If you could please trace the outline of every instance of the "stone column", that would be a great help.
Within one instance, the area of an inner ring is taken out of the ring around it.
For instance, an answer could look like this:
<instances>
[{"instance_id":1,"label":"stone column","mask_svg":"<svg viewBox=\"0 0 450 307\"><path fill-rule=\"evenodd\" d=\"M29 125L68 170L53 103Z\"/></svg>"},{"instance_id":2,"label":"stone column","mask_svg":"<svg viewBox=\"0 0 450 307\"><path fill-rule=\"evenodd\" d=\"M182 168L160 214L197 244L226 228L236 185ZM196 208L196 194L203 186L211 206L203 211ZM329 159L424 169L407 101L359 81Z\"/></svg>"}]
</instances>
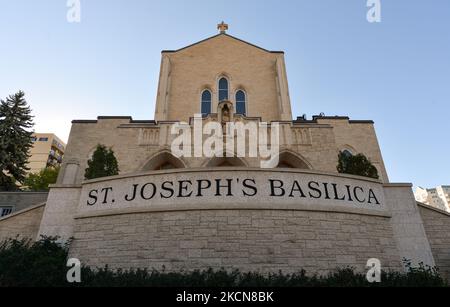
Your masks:
<instances>
[{"instance_id":1,"label":"stone column","mask_svg":"<svg viewBox=\"0 0 450 307\"><path fill-rule=\"evenodd\" d=\"M73 236L74 218L78 207L81 190L81 186L77 185L55 185L51 187L38 233L37 239L39 239L41 235L50 236L54 237L55 236L59 237L61 241L66 241Z\"/></svg>"}]
</instances>

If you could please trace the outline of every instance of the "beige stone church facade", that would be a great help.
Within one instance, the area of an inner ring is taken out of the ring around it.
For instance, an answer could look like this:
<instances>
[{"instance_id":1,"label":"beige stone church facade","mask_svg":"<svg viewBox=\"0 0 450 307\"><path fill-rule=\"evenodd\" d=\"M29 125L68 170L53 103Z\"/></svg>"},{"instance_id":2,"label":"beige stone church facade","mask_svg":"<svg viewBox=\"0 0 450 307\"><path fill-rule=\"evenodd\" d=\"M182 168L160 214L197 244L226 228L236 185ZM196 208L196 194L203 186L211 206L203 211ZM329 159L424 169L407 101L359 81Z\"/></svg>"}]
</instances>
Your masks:
<instances>
[{"instance_id":1,"label":"beige stone church facade","mask_svg":"<svg viewBox=\"0 0 450 307\"><path fill-rule=\"evenodd\" d=\"M219 34L181 49L162 52L161 64L154 120L138 121L128 117L99 117L95 120L74 120L58 182L51 189L46 203L0 220L0 236L5 237L15 233L36 237L43 235L59 236L63 239L74 238L69 253L85 264L118 268L165 268L170 270L215 268L240 269L245 271L290 272L306 269L312 273L324 273L337 267L350 265L364 271L368 259L378 258L384 269L401 270L403 258L439 267L445 274L449 268L449 237L441 238L435 221L449 221L449 215L416 203L410 184L390 183L372 120L351 120L347 117L314 116L311 120L301 117L293 120L284 53L264 49L227 34L225 25L221 23ZM171 144L177 136L172 133L173 124L183 123L187 129L194 129L194 116L200 113L202 123L230 121L234 122L279 125L279 166L270 169L260 168L260 159L234 156L204 157L176 157L171 150ZM98 143L112 148L119 163L120 175L87 181L83 178L87 163ZM362 153L370 159L380 174L379 180L337 173L338 155L340 151L352 154Z\"/></svg>"}]
</instances>

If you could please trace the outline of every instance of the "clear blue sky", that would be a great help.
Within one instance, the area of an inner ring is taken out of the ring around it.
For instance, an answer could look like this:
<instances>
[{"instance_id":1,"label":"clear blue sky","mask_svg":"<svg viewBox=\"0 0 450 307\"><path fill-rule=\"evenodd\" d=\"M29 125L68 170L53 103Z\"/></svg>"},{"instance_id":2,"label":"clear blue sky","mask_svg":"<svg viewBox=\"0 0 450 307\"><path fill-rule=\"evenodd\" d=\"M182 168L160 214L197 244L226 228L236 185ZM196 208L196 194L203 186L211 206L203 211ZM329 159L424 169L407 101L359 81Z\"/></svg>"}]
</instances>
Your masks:
<instances>
[{"instance_id":1,"label":"clear blue sky","mask_svg":"<svg viewBox=\"0 0 450 307\"><path fill-rule=\"evenodd\" d=\"M366 21L366 0L292 0L288 1L258 0L209 1L203 0L158 1L144 0L81 0L81 23L67 23L66 0L0 0L0 97L4 98L20 89L25 91L36 117L36 132L53 132L67 141L71 119L94 119L99 115L130 115L137 119L152 119L160 64L160 51L164 49L177 49L216 34L216 24L223 19L230 24L230 34L268 49L285 51L294 115L325 113L329 115L347 115L354 119L374 119L390 180L397 182L408 182L427 187L450 183L450 1L382 0L382 23L372 25Z\"/></svg>"}]
</instances>

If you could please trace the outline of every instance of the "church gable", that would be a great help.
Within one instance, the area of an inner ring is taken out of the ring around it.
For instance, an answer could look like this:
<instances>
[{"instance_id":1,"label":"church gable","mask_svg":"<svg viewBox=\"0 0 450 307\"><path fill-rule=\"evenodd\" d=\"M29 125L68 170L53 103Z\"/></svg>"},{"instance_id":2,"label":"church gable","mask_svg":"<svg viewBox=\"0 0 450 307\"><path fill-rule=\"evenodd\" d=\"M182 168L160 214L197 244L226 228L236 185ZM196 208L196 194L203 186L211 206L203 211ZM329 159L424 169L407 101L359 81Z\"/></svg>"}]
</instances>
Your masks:
<instances>
[{"instance_id":1,"label":"church gable","mask_svg":"<svg viewBox=\"0 0 450 307\"><path fill-rule=\"evenodd\" d=\"M279 102L277 87L277 79L283 79L284 75L278 78L277 63L284 54L271 52L223 33L174 52L163 52L163 58L167 69L162 68L162 81L165 77L167 82L163 81L159 84L165 84L165 89L161 86L159 93L167 93L166 97L159 96L156 118L158 120L180 120L187 121L196 114L203 113L201 109L201 95L207 89L211 94L211 106L208 113L216 113L220 101L218 85L220 78L225 77L228 81L228 99L236 106L238 92L242 97L245 92L245 114L249 116L256 116L268 121L280 119ZM157 111L165 109L165 115ZM236 108L233 112L240 112Z\"/></svg>"},{"instance_id":2,"label":"church gable","mask_svg":"<svg viewBox=\"0 0 450 307\"><path fill-rule=\"evenodd\" d=\"M267 50L227 34L228 25L222 22L218 27L220 34L175 51L163 51L162 56L160 77L155 116L155 121L187 121L196 114L206 114L217 113L217 108L220 102L225 99L233 103L232 112L250 117L258 117L265 121L292 120L289 92L283 52ZM219 84L222 80L224 85L226 93L220 91Z\"/></svg>"},{"instance_id":3,"label":"church gable","mask_svg":"<svg viewBox=\"0 0 450 307\"><path fill-rule=\"evenodd\" d=\"M254 48L267 53L285 53L282 51L271 51L263 48L259 46L253 44L246 41L225 33L221 33L200 41L177 50L163 50L162 53L176 53L188 50L202 45L209 44L213 44L217 41L220 41L220 43L229 42L234 41L234 43L238 43L243 47L249 47Z\"/></svg>"}]
</instances>

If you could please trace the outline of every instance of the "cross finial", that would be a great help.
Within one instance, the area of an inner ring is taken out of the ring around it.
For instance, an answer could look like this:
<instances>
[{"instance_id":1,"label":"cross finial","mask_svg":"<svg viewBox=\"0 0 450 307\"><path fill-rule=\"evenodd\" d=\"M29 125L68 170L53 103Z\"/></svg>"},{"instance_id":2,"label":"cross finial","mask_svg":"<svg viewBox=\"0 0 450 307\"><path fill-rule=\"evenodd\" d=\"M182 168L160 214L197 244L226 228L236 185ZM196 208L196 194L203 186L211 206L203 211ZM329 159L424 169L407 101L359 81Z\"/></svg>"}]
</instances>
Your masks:
<instances>
[{"instance_id":1,"label":"cross finial","mask_svg":"<svg viewBox=\"0 0 450 307\"><path fill-rule=\"evenodd\" d=\"M219 30L221 34L225 34L228 29L229 26L223 21L221 23L217 25L217 29Z\"/></svg>"}]
</instances>

